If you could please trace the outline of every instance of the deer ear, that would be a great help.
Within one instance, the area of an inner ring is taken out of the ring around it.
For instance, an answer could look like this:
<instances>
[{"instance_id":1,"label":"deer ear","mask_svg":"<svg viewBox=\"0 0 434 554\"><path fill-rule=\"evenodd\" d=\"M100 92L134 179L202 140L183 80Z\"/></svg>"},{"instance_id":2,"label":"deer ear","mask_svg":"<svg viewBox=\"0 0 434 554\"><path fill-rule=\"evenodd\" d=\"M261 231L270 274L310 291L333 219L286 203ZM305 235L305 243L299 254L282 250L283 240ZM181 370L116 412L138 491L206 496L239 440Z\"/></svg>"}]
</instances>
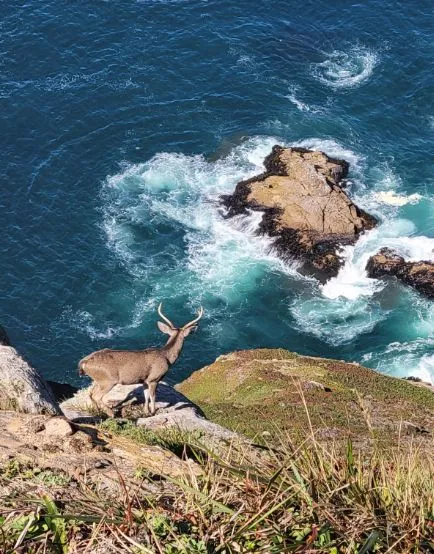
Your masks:
<instances>
[{"instance_id":1,"label":"deer ear","mask_svg":"<svg viewBox=\"0 0 434 554\"><path fill-rule=\"evenodd\" d=\"M158 327L161 332L166 334L171 335L174 333L174 329L173 329L168 325L162 322L158 321L157 324Z\"/></svg>"}]
</instances>

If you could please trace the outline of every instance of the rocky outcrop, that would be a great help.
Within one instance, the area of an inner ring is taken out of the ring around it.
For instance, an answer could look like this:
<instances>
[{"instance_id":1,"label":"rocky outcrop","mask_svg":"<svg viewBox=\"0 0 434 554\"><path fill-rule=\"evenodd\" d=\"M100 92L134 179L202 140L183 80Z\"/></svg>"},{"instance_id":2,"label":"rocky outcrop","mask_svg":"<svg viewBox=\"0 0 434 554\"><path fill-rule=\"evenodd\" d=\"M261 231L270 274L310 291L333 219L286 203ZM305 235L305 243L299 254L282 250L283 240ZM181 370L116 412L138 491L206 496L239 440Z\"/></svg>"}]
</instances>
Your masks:
<instances>
[{"instance_id":1,"label":"rocky outcrop","mask_svg":"<svg viewBox=\"0 0 434 554\"><path fill-rule=\"evenodd\" d=\"M227 208L229 217L245 212L249 209L263 211L264 215L260 227L260 232L275 238L274 244L280 255L287 259L298 259L302 261L305 270L325 278L336 275L342 263L339 253L340 246L354 243L363 231L373 228L376 224L376 219L355 205L342 188L343 180L347 175L349 167L347 161L334 159L321 152L297 148L286 148L276 145L264 162L266 170L263 174L238 183L234 193L221 199Z\"/></svg>"},{"instance_id":2,"label":"rocky outcrop","mask_svg":"<svg viewBox=\"0 0 434 554\"><path fill-rule=\"evenodd\" d=\"M36 414L46 414L57 415L62 413L50 388L39 373L24 360L12 346L0 345L0 409L6 409Z\"/></svg>"},{"instance_id":3,"label":"rocky outcrop","mask_svg":"<svg viewBox=\"0 0 434 554\"><path fill-rule=\"evenodd\" d=\"M36 464L41 468L61 470L71 477L76 478L83 474L89 481L115 489L120 488L119 468L122 468L124 480L133 480L137 468L145 468L154 474L166 477L177 478L187 475L201 475L201 468L190 459L181 459L170 451L158 446L136 443L132 440L84 425L72 424L64 418L0 411L0 463L10 459L27 464Z\"/></svg>"},{"instance_id":4,"label":"rocky outcrop","mask_svg":"<svg viewBox=\"0 0 434 554\"><path fill-rule=\"evenodd\" d=\"M185 396L164 382L160 382L157 389L156 404L157 411L155 416L147 416L144 411L144 391L142 385L117 385L103 398L103 402L120 416L134 419L139 427L144 427L154 431L171 427L175 427L184 431L199 431L215 438L229 440L235 438L235 433L217 424L207 420L202 410ZM61 403L61 408L66 416L75 422L94 422L98 420L89 397L89 389L83 389L71 398Z\"/></svg>"},{"instance_id":5,"label":"rocky outcrop","mask_svg":"<svg viewBox=\"0 0 434 554\"><path fill-rule=\"evenodd\" d=\"M375 255L370 258L367 264L366 269L370 278L380 278L394 276L405 284L410 286L430 298L434 298L434 262L426 261L408 262L401 256L389 248L383 248Z\"/></svg>"}]
</instances>

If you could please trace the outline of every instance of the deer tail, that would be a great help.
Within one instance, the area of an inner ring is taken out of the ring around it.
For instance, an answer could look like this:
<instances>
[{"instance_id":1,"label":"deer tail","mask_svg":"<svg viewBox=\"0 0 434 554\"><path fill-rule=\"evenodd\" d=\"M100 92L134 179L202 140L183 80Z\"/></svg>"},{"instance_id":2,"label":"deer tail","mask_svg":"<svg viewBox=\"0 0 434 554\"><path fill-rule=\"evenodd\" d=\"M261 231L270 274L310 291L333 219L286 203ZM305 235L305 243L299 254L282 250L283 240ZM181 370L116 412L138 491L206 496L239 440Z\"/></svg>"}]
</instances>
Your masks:
<instances>
[{"instance_id":1,"label":"deer tail","mask_svg":"<svg viewBox=\"0 0 434 554\"><path fill-rule=\"evenodd\" d=\"M85 374L85 361L83 360L82 359L79 363L78 368L78 372L80 376L86 375Z\"/></svg>"}]
</instances>

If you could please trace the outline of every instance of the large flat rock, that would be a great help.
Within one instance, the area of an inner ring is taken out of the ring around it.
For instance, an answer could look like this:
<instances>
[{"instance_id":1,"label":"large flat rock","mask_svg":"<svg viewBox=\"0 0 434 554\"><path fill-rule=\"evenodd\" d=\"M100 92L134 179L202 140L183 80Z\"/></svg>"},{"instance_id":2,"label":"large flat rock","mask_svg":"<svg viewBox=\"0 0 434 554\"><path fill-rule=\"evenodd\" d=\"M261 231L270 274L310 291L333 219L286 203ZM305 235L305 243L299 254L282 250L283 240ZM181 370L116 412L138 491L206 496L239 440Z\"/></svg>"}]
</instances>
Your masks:
<instances>
[{"instance_id":1,"label":"large flat rock","mask_svg":"<svg viewBox=\"0 0 434 554\"><path fill-rule=\"evenodd\" d=\"M153 417L144 413L144 390L142 385L116 385L108 394L103 397L103 402L113 409L117 410L120 416L134 419L138 425L154 430L175 427L185 431L199 431L219 439L231 439L237 437L236 433L206 419L203 411L180 392L164 382L160 382L157 388L156 399L156 413ZM101 419L95 412L89 397L89 389L83 389L71 398L61 403L62 412L73 421L94 423Z\"/></svg>"},{"instance_id":2,"label":"large flat rock","mask_svg":"<svg viewBox=\"0 0 434 554\"><path fill-rule=\"evenodd\" d=\"M264 211L260 231L275 238L275 247L283 257L301 260L307 271L315 273L318 277L336 275L342 262L339 252L341 246L354 243L362 232L376 226L376 219L354 204L341 185L348 172L348 165L347 161L330 158L322 152L296 148L286 148L276 145L269 156L263 161L267 172L238 184L233 195L223 197L223 202L227 206L229 216L240 214L249 209Z\"/></svg>"}]
</instances>

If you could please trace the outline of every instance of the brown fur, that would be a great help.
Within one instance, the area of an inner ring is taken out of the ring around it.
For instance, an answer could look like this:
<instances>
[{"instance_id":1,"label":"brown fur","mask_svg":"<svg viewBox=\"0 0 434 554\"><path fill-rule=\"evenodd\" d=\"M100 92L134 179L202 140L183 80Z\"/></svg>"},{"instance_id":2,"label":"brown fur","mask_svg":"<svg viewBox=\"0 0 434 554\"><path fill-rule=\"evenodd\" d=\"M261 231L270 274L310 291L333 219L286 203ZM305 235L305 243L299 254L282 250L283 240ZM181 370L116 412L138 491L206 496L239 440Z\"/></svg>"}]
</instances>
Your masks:
<instances>
[{"instance_id":1,"label":"brown fur","mask_svg":"<svg viewBox=\"0 0 434 554\"><path fill-rule=\"evenodd\" d=\"M101 406L102 398L117 384L127 385L132 384L146 384L145 395L145 411L149 412L149 399L151 403L151 414L155 414L155 396L158 383L164 376L170 367L177 359L181 351L185 339L192 330L196 329L196 325L177 328L159 322L158 325L161 331L169 335L166 345L161 348L151 348L136 351L104 349L94 352L79 361L79 375L87 375L93 379L94 385L90 394L91 399L97 407L113 416L113 411L106 406Z\"/></svg>"}]
</instances>

